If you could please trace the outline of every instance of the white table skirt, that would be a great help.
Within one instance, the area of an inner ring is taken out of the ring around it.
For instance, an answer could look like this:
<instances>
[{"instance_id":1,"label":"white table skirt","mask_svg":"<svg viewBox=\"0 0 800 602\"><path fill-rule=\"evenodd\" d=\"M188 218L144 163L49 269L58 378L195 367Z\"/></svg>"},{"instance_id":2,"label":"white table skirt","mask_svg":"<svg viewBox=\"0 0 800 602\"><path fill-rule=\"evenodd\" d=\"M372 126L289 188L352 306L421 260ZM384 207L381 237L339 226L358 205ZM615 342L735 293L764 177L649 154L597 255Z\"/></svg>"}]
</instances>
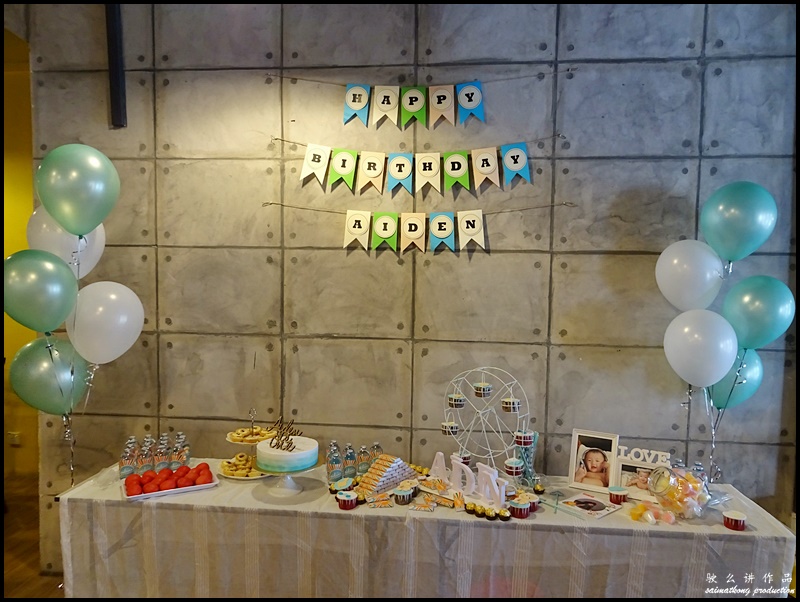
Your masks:
<instances>
[{"instance_id":1,"label":"white table skirt","mask_svg":"<svg viewBox=\"0 0 800 602\"><path fill-rule=\"evenodd\" d=\"M526 520L492 521L439 506L433 513L410 511L409 507L340 509L326 486L324 467L317 467L292 479L304 489L295 496L277 496L280 476L247 482L221 479L218 487L140 501L125 500L115 466L110 468L59 496L65 591L66 597L402 597L732 597L730 587L750 588L749 597L786 597L784 577L791 574L795 556L796 537L786 527L730 485L719 485L715 488L732 499L707 510L702 518L671 525L634 522L625 508L599 519L584 519L543 505ZM736 533L723 527L721 510L736 509L748 514L748 530ZM565 479L551 478L549 489L570 492ZM221 460L207 459L214 470ZM755 587L774 590L756 594Z\"/></svg>"}]
</instances>

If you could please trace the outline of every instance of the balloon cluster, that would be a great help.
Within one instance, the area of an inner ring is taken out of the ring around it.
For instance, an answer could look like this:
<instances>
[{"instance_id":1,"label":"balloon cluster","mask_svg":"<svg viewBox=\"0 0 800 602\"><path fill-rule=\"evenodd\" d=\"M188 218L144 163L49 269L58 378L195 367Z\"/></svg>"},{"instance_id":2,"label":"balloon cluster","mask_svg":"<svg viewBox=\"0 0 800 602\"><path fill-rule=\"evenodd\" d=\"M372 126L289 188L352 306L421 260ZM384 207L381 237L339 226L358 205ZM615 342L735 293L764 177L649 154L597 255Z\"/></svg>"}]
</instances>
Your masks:
<instances>
[{"instance_id":1,"label":"balloon cluster","mask_svg":"<svg viewBox=\"0 0 800 602\"><path fill-rule=\"evenodd\" d=\"M144 309L137 295L126 286L113 282L96 282L80 289L79 280L93 270L103 254L106 238L103 222L115 206L120 195L120 178L112 162L98 150L82 144L68 144L56 148L46 155L35 174L34 188L41 205L34 210L28 221L27 236L29 248L12 254L4 260L4 312L25 327L46 335L28 343L17 352L10 365L10 382L16 394L27 404L48 414L67 416L86 393L97 365L116 360L133 345L141 333L144 322ZM68 340L55 338L51 333L62 325L66 326Z\"/></svg>"},{"instance_id":2,"label":"balloon cluster","mask_svg":"<svg viewBox=\"0 0 800 602\"><path fill-rule=\"evenodd\" d=\"M724 298L720 313L707 309L716 299L725 278L731 274L733 262L747 257L764 244L777 224L777 207L774 199L766 189L752 182L737 181L717 189L701 208L700 229L706 241L684 240L669 245L658 258L655 271L657 285L666 299L681 312L667 327L664 337L664 352L671 367L689 386L689 396L693 387L703 388L709 412L718 411L712 422L712 454L715 431L724 410L740 404L751 397L760 386L763 376L763 365L756 350L776 340L789 328L795 316L795 299L788 286L774 277L762 275L748 277L731 287Z\"/></svg>"}]
</instances>

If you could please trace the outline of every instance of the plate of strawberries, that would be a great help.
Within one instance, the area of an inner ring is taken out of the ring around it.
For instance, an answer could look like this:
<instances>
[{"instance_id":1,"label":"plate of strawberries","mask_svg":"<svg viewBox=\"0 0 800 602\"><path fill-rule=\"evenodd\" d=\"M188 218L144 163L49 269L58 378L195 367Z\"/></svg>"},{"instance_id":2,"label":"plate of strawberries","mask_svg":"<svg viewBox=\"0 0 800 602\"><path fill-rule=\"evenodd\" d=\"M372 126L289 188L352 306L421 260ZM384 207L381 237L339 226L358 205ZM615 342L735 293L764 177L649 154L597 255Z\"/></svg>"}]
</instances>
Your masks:
<instances>
[{"instance_id":1,"label":"plate of strawberries","mask_svg":"<svg viewBox=\"0 0 800 602\"><path fill-rule=\"evenodd\" d=\"M200 462L196 466L182 465L174 470L170 468L164 468L159 471L149 470L141 474L135 473L127 476L122 483L122 490L125 500L136 501L157 497L207 489L217 486L219 481L207 462Z\"/></svg>"}]
</instances>

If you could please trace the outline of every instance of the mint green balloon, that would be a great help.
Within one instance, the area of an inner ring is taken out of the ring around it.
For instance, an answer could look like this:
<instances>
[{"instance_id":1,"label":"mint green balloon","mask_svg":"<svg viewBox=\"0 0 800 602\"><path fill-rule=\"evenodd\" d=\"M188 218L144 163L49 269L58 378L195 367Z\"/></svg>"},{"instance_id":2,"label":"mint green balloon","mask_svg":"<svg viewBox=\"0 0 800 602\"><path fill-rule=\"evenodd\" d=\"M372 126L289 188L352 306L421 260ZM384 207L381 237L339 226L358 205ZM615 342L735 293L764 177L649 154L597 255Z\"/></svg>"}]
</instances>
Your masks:
<instances>
[{"instance_id":1,"label":"mint green balloon","mask_svg":"<svg viewBox=\"0 0 800 602\"><path fill-rule=\"evenodd\" d=\"M763 275L747 277L730 288L723 302L721 313L733 327L736 334L739 347L746 349L757 349L765 346L774 341L788 329L795 317L795 302L793 294L787 285L774 277Z\"/></svg>"},{"instance_id":2,"label":"mint green balloon","mask_svg":"<svg viewBox=\"0 0 800 602\"><path fill-rule=\"evenodd\" d=\"M105 220L117 203L120 192L120 178L114 165L103 153L89 146L80 144L67 144L56 148L45 156L35 174L34 185L36 195L51 217L65 230L75 235L82 236L89 234Z\"/></svg>"},{"instance_id":3,"label":"mint green balloon","mask_svg":"<svg viewBox=\"0 0 800 602\"><path fill-rule=\"evenodd\" d=\"M737 406L751 397L759 388L763 379L763 364L755 349L739 349L736 359L728 374L720 381L712 386L709 390L713 404L718 409L729 409Z\"/></svg>"},{"instance_id":4,"label":"mint green balloon","mask_svg":"<svg viewBox=\"0 0 800 602\"><path fill-rule=\"evenodd\" d=\"M4 311L13 319L24 326L38 332L51 332L63 323L76 306L78 293L78 282L74 272L64 260L52 253L37 249L26 249L10 255L4 262Z\"/></svg>"},{"instance_id":5,"label":"mint green balloon","mask_svg":"<svg viewBox=\"0 0 800 602\"><path fill-rule=\"evenodd\" d=\"M88 362L79 355L69 341L52 337L36 339L28 343L17 352L10 365L9 376L12 388L22 401L36 409L49 414L60 416L70 413L87 391L90 374Z\"/></svg>"},{"instance_id":6,"label":"mint green balloon","mask_svg":"<svg viewBox=\"0 0 800 602\"><path fill-rule=\"evenodd\" d=\"M721 187L710 196L701 209L700 222L700 230L707 243L723 259L730 262L737 261L748 256L764 244L772 233L777 223L777 205L771 194L760 185L747 181L737 181Z\"/></svg>"}]
</instances>

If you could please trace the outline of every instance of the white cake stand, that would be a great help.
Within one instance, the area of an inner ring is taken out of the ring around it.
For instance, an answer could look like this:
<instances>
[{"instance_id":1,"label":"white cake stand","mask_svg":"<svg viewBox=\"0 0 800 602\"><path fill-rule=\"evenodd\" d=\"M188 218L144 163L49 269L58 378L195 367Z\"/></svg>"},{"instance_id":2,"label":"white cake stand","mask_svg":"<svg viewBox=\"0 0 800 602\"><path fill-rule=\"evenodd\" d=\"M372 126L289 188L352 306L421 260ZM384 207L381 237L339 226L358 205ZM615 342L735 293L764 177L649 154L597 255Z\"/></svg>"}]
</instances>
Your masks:
<instances>
[{"instance_id":1,"label":"white cake stand","mask_svg":"<svg viewBox=\"0 0 800 602\"><path fill-rule=\"evenodd\" d=\"M258 469L262 473L268 475L278 477L277 479L268 479L266 484L269 489L270 494L277 497L289 497L297 495L304 491L303 485L294 479L295 476L305 474L317 466L312 466L310 468L289 473L281 473L269 472Z\"/></svg>"}]
</instances>

